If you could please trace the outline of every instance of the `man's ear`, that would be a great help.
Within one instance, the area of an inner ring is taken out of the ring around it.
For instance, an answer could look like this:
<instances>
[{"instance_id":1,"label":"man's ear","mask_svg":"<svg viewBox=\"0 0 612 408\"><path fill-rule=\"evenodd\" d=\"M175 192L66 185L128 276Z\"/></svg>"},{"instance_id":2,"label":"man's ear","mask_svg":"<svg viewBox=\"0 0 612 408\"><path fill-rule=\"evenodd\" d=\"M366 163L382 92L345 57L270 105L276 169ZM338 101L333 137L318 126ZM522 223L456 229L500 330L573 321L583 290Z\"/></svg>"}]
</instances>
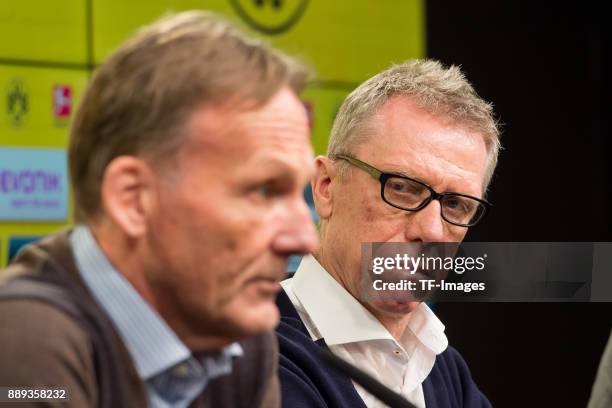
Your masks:
<instances>
[{"instance_id":1,"label":"man's ear","mask_svg":"<svg viewBox=\"0 0 612 408\"><path fill-rule=\"evenodd\" d=\"M131 156L119 156L109 163L105 170L101 187L101 199L106 215L130 237L135 238L142 236L146 232L147 224L147 218L152 210L155 188L155 177L153 172L144 160Z\"/></svg>"},{"instance_id":2,"label":"man's ear","mask_svg":"<svg viewBox=\"0 0 612 408\"><path fill-rule=\"evenodd\" d=\"M315 159L315 173L311 181L311 185L315 207L319 217L323 220L330 218L333 206L333 196L331 186L331 184L336 175L336 167L334 162L326 156L317 156Z\"/></svg>"}]
</instances>

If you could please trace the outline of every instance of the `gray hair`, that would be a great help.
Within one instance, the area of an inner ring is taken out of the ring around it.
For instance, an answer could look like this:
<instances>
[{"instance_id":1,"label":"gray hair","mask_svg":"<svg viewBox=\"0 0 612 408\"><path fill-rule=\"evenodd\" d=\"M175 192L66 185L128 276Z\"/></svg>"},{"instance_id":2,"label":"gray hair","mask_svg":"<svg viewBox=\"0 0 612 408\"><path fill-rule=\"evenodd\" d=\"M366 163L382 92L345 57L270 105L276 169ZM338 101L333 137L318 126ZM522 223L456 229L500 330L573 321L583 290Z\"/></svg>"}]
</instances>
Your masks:
<instances>
[{"instance_id":1,"label":"gray hair","mask_svg":"<svg viewBox=\"0 0 612 408\"><path fill-rule=\"evenodd\" d=\"M478 96L474 89L457 66L444 67L440 62L433 60L411 60L398 65L394 65L364 82L349 94L340 108L333 125L328 146L329 157L339 154L351 154L356 147L367 139L366 132L368 121L391 97L398 95L410 97L420 108L433 115L449 119L454 123L471 131L475 131L483 137L487 151L487 166L483 184L485 192L497 163L500 147L500 133L497 121L494 119L492 105ZM345 170L341 166L339 170L341 176Z\"/></svg>"},{"instance_id":2,"label":"gray hair","mask_svg":"<svg viewBox=\"0 0 612 408\"><path fill-rule=\"evenodd\" d=\"M162 164L170 163L187 140L187 120L200 106L221 104L225 101L249 101L253 106L264 105L282 86L289 86L296 94L304 87L309 75L309 70L297 61L246 35L236 26L215 14L199 11L191 11L168 16L144 28L118 48L97 70L82 100L71 130L68 152L71 182L74 190L76 221L86 221L99 214L101 209L100 191L105 168L115 157L126 155L155 159Z\"/></svg>"}]
</instances>

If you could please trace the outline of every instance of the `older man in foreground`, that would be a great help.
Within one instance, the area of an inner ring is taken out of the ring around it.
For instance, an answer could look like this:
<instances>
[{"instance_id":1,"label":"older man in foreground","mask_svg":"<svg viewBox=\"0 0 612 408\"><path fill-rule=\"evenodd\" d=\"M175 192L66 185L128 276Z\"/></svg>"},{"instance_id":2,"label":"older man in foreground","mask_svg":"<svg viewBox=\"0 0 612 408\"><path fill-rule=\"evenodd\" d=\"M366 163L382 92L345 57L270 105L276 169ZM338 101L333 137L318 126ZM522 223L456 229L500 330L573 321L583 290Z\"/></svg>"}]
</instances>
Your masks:
<instances>
[{"instance_id":1,"label":"older man in foreground","mask_svg":"<svg viewBox=\"0 0 612 408\"><path fill-rule=\"evenodd\" d=\"M280 317L274 301L290 255L316 250L317 238L302 192L313 171L308 122L304 108L297 95L307 75L295 62L242 33L226 21L205 12L188 12L170 16L145 28L119 48L96 72L81 103L70 137L69 163L77 224L73 230L60 232L23 250L11 266L0 273L0 385L12 387L9 396L21 406L120 407L274 407L279 405L276 342L272 331ZM37 393L21 393L24 386Z\"/></svg>"},{"instance_id":2,"label":"older man in foreground","mask_svg":"<svg viewBox=\"0 0 612 408\"><path fill-rule=\"evenodd\" d=\"M329 142L328 155L316 158L316 174L311 183L316 210L321 219L320 231L321 247L315 254L304 258L293 278L282 281L283 290L277 301L281 311L281 323L277 330L280 347L280 376L284 407L380 407L381 403L348 378L322 365L317 356L320 347L328 347L335 353L363 369L419 407L489 407L489 403L473 382L466 364L456 350L448 346L443 325L424 302L393 300L370 302L360 287L361 242L461 242L469 228L480 221L488 206L484 196L495 167L500 146L498 129L490 105L479 97L457 67L446 68L436 61L414 61L394 66L366 81L348 96L337 115Z\"/></svg>"}]
</instances>

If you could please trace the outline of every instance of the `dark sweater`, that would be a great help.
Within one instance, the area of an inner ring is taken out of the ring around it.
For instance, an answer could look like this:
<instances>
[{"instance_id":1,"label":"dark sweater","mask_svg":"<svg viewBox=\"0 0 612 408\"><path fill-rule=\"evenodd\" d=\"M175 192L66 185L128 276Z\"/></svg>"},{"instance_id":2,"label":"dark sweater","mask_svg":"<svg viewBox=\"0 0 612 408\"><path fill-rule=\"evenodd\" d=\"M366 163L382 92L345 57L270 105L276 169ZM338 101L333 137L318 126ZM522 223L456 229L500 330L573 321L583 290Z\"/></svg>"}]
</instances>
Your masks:
<instances>
[{"instance_id":1,"label":"dark sweater","mask_svg":"<svg viewBox=\"0 0 612 408\"><path fill-rule=\"evenodd\" d=\"M63 232L52 236L39 243L28 246L7 269L0 271L0 385L20 387L60 387L68 389L70 401L66 404L60 402L16 403L17 407L109 407L116 408L147 407L146 389L138 375L131 357L121 338L108 317L92 296L77 271L68 242L68 232ZM239 342L245 354L234 361L232 373L212 380L191 406L196 407L232 408L275 407L279 405L278 381L276 374L277 358L276 342L272 332ZM42 284L42 291L21 290L24 285Z\"/></svg>"},{"instance_id":2,"label":"dark sweater","mask_svg":"<svg viewBox=\"0 0 612 408\"><path fill-rule=\"evenodd\" d=\"M281 321L277 329L280 353L279 362L279 376L281 383L282 406L289 408L349 408L365 408L365 404L355 389L350 378L326 366L318 357L319 348L327 347L323 339L313 342L306 328L284 290L278 295L277 304L281 313ZM431 372L422 384L427 408L490 407L491 405L472 380L469 370L464 360L456 350L450 346L437 357Z\"/></svg>"}]
</instances>

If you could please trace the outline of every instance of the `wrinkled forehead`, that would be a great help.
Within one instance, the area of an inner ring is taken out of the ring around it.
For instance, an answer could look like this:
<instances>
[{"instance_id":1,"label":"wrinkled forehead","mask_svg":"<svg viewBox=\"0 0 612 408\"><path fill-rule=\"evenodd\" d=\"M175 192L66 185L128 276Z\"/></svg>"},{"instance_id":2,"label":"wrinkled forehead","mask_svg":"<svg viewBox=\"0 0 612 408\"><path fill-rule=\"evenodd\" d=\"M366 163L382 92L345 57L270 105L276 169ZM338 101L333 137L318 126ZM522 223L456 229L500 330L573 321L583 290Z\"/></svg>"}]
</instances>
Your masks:
<instances>
[{"instance_id":1,"label":"wrinkled forehead","mask_svg":"<svg viewBox=\"0 0 612 408\"><path fill-rule=\"evenodd\" d=\"M312 154L308 122L304 106L292 92L286 89L278 92L269 102L259 106L232 106L227 104L220 106L203 106L192 115L189 125L189 140L186 144L186 154L197 153L200 157L218 165L239 166L254 157L287 157L291 160L311 160Z\"/></svg>"},{"instance_id":2,"label":"wrinkled forehead","mask_svg":"<svg viewBox=\"0 0 612 408\"><path fill-rule=\"evenodd\" d=\"M367 132L354 151L359 158L370 161L384 171L395 172L417 178L435 187L479 195L482 194L486 165L487 154L484 137L448 119L431 114L423 110L410 101L396 99L388 102L371 117Z\"/></svg>"}]
</instances>

